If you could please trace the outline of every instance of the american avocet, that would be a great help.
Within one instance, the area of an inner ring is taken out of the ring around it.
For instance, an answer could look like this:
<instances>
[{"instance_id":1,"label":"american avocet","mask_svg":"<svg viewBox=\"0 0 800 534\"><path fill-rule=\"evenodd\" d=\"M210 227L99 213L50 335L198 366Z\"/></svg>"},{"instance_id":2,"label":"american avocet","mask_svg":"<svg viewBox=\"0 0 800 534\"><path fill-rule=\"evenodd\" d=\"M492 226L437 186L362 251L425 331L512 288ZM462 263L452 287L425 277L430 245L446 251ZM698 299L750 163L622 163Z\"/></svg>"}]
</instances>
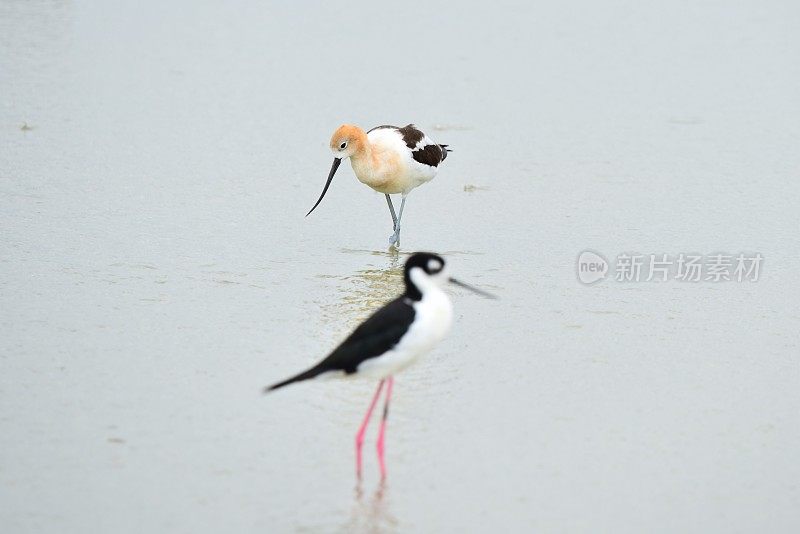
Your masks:
<instances>
[{"instance_id":1,"label":"american avocet","mask_svg":"<svg viewBox=\"0 0 800 534\"><path fill-rule=\"evenodd\" d=\"M437 172L439 164L445 160L450 149L445 145L436 144L412 124L402 127L388 125L378 126L365 133L360 127L352 125L342 125L334 133L330 142L330 147L334 154L334 160L323 190L318 200L306 216L313 212L325 195L342 160L349 157L355 174L359 181L385 195L393 222L394 233L389 237L389 244L399 247L400 224L407 196L411 190L433 179ZM397 216L389 194L401 194L402 198L399 212Z\"/></svg>"},{"instance_id":2,"label":"american avocet","mask_svg":"<svg viewBox=\"0 0 800 534\"><path fill-rule=\"evenodd\" d=\"M447 281L490 298L494 296L447 276L444 259L432 253L416 253L407 260L404 271L405 290L402 295L378 310L365 321L328 356L316 365L297 375L265 388L265 393L293 383L321 376L364 377L379 379L378 386L356 436L356 459L357 475L361 477L362 463L362 447L366 428L385 384L386 390L382 419L377 444L377 450L382 478L386 475L384 456L385 430L393 383L393 375L407 367L422 355L430 351L449 331L452 321L452 304L442 287Z\"/></svg>"}]
</instances>

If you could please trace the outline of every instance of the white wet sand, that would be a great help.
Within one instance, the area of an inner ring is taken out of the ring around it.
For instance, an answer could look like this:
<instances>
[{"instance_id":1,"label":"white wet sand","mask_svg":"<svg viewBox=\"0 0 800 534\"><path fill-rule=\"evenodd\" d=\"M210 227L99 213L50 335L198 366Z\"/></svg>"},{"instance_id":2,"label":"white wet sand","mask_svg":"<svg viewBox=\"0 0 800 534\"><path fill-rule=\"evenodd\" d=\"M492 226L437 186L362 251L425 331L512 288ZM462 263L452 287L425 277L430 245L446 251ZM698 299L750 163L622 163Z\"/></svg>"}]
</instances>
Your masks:
<instances>
[{"instance_id":1,"label":"white wet sand","mask_svg":"<svg viewBox=\"0 0 800 534\"><path fill-rule=\"evenodd\" d=\"M800 527L800 326L798 265L800 213L800 10L795 2L673 3L417 3L317 3L307 8L257 3L10 1L0 2L0 522L5 532L531 532L797 532ZM457 276L501 296L495 302L454 290L456 321L452 334L432 355L397 379L388 436L389 482L379 486L370 433L364 484L355 487L352 439L374 384L333 382L299 385L262 398L260 388L319 359L369 311L399 291L401 260L384 252L391 225L383 198L356 182L348 165L341 168L324 202L305 220L330 167L328 136L343 121L367 126L412 121L454 149L436 180L410 195L403 230L403 248L443 251ZM587 288L576 281L575 258L585 248L603 253L760 252L766 260L756 283L601 283Z\"/></svg>"}]
</instances>

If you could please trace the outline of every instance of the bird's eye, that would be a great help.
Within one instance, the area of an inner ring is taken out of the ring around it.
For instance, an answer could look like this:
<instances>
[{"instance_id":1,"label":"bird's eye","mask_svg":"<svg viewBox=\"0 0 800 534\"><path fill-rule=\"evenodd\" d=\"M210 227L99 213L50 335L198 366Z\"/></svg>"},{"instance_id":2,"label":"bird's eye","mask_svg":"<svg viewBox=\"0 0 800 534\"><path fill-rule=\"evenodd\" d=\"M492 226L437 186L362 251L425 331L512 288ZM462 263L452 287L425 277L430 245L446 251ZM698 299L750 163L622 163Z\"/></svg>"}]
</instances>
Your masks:
<instances>
[{"instance_id":1,"label":"bird's eye","mask_svg":"<svg viewBox=\"0 0 800 534\"><path fill-rule=\"evenodd\" d=\"M428 263L428 270L431 274L435 274L441 271L443 267L442 263L440 261L434 260L430 260Z\"/></svg>"},{"instance_id":2,"label":"bird's eye","mask_svg":"<svg viewBox=\"0 0 800 534\"><path fill-rule=\"evenodd\" d=\"M339 147L342 150L346 148L347 144L347 142L342 142Z\"/></svg>"}]
</instances>

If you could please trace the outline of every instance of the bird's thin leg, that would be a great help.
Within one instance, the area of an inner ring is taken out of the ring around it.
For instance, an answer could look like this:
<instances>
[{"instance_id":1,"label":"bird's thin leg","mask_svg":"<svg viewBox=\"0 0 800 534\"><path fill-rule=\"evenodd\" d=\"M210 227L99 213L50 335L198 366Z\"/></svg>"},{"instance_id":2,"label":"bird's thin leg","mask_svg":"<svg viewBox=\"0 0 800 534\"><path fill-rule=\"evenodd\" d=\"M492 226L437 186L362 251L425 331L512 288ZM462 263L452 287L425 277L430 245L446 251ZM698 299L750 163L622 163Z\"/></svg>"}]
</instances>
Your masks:
<instances>
[{"instance_id":1,"label":"bird's thin leg","mask_svg":"<svg viewBox=\"0 0 800 534\"><path fill-rule=\"evenodd\" d=\"M396 228L397 222L397 218L396 216L394 207L389 194L385 194L386 199L389 207L390 212L393 222L393 229Z\"/></svg>"},{"instance_id":2,"label":"bird's thin leg","mask_svg":"<svg viewBox=\"0 0 800 534\"><path fill-rule=\"evenodd\" d=\"M393 377L390 376L386 379L387 383L387 388L382 419L377 444L377 450L382 479L386 479L386 469L384 456L385 446L385 432L388 416L393 384Z\"/></svg>"},{"instance_id":3,"label":"bird's thin leg","mask_svg":"<svg viewBox=\"0 0 800 534\"><path fill-rule=\"evenodd\" d=\"M406 201L406 197L407 196L403 195L400 208L395 225L395 230L393 234L389 239L390 245L393 245L399 248L400 245L399 238L401 226L401 220L404 208Z\"/></svg>"},{"instance_id":4,"label":"bird's thin leg","mask_svg":"<svg viewBox=\"0 0 800 534\"><path fill-rule=\"evenodd\" d=\"M360 480L362 469L362 448L364 439L364 435L370 419L381 392L384 384L384 380L381 380L378 385L377 389L372 399L363 421L356 435L356 444L357 476Z\"/></svg>"}]
</instances>

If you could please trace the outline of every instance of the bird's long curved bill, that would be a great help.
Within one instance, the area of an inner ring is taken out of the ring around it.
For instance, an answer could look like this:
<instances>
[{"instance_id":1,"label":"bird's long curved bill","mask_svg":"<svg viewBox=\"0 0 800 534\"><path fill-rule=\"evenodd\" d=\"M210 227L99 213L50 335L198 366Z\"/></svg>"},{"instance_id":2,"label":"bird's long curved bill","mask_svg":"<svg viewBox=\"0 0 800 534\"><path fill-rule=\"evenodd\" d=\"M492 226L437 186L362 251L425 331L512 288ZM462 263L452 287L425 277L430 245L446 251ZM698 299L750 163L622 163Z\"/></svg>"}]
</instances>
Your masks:
<instances>
[{"instance_id":1,"label":"bird's long curved bill","mask_svg":"<svg viewBox=\"0 0 800 534\"><path fill-rule=\"evenodd\" d=\"M319 198L311 209L306 215L306 218L319 205L326 193L332 181L333 177L341 163L342 159L340 158L334 158L334 160L331 168L326 183L322 192Z\"/></svg>"},{"instance_id":2,"label":"bird's long curved bill","mask_svg":"<svg viewBox=\"0 0 800 534\"><path fill-rule=\"evenodd\" d=\"M469 285L454 278L449 278L449 282L453 284L473 292L486 298L493 299L497 299L496 296L484 291Z\"/></svg>"}]
</instances>

